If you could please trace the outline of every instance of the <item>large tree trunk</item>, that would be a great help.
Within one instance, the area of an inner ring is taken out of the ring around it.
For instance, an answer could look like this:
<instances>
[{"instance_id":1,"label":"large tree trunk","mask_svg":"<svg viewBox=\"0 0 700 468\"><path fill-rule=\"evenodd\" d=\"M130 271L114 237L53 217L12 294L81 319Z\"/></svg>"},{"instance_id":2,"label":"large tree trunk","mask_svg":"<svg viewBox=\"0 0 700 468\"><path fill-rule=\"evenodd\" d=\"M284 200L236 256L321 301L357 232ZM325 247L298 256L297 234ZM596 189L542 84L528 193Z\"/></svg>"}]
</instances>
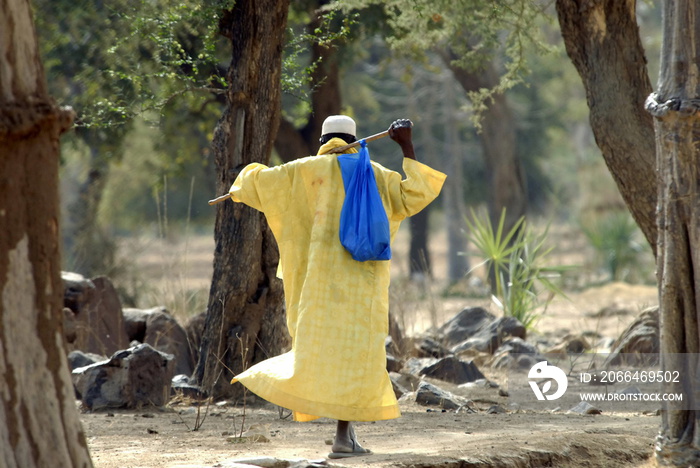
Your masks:
<instances>
[{"instance_id":1,"label":"large tree trunk","mask_svg":"<svg viewBox=\"0 0 700 468\"><path fill-rule=\"evenodd\" d=\"M199 360L193 376L199 385L215 398L237 398L243 389L229 384L232 376L255 363L280 353L289 344L285 322L282 284L276 273L279 256L276 244L262 213L243 205L230 202L218 204L216 219L214 270ZM281 55L289 4L289 0L242 0L224 14L220 23L220 32L231 41L232 60L227 76L229 87L227 95L228 105L216 129L213 143L218 175L217 193L227 193L240 169L251 162L269 163L273 143L279 122L280 111Z\"/></svg>"},{"instance_id":2,"label":"large tree trunk","mask_svg":"<svg viewBox=\"0 0 700 468\"><path fill-rule=\"evenodd\" d=\"M48 95L43 68L40 61L30 6L27 0L0 0L0 114L0 334L0 368L3 376L0 380L0 465L8 468L57 467L88 467L92 465L76 407L64 343L62 324L62 283L60 273L58 182L59 136L70 127L73 117L71 109L59 109Z\"/></svg>"},{"instance_id":3,"label":"large tree trunk","mask_svg":"<svg viewBox=\"0 0 700 468\"><path fill-rule=\"evenodd\" d=\"M656 254L657 232L655 213L657 201L657 182L653 124L651 116L644 111L644 102L652 90L647 71L647 64L636 21L636 0L556 0L556 8L567 52L582 79L590 112L590 121L597 144L628 208Z\"/></svg>"},{"instance_id":4,"label":"large tree trunk","mask_svg":"<svg viewBox=\"0 0 700 468\"><path fill-rule=\"evenodd\" d=\"M659 172L659 190L657 272L660 289L661 351L664 370L678 371L680 383L664 383L664 392L683 393L683 402L664 402L661 431L657 441L657 457L661 462L678 466L700 466L700 397L698 359L700 340L698 323L700 288L700 78L697 73L700 68L700 1L684 1L668 0L664 2L663 19L663 40L658 91L647 99L647 108L655 118L657 163Z\"/></svg>"}]
</instances>

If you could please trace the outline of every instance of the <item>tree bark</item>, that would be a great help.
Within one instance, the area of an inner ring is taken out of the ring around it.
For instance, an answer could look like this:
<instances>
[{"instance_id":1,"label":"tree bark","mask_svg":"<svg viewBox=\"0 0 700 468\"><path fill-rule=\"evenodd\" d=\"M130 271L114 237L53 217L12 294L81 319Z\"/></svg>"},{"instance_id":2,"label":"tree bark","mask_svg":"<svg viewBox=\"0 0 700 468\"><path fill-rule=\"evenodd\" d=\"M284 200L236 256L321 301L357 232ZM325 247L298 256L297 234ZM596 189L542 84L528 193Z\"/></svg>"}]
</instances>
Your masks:
<instances>
[{"instance_id":1,"label":"tree bark","mask_svg":"<svg viewBox=\"0 0 700 468\"><path fill-rule=\"evenodd\" d=\"M655 254L657 250L656 206L657 202L657 181L653 121L650 115L644 111L644 102L652 90L647 70L647 64L636 21L636 0L556 0L556 9L567 52L582 79L590 112L590 121L597 144L627 206Z\"/></svg>"},{"instance_id":2,"label":"tree bark","mask_svg":"<svg viewBox=\"0 0 700 468\"><path fill-rule=\"evenodd\" d=\"M698 323L700 284L700 250L700 80L698 75L700 39L700 1L686 1L666 0L663 9L663 39L658 90L647 99L646 106L655 119L657 164L659 172L659 190L657 271L660 293L661 353L664 370L678 371L680 383L664 382L664 392L683 393L684 402L663 402L662 425L656 448L657 459L663 463L678 466L700 466L700 413L699 409L700 397L698 359L700 340Z\"/></svg>"},{"instance_id":3,"label":"tree bark","mask_svg":"<svg viewBox=\"0 0 700 468\"><path fill-rule=\"evenodd\" d=\"M74 393L67 361L62 326L62 283L60 273L58 182L59 138L72 124L73 110L58 108L48 94L29 3L25 0L0 0L0 99L0 226L0 367L3 377L0 382L0 466L26 468L51 466L76 467L92 467L85 438L75 405Z\"/></svg>"},{"instance_id":4,"label":"tree bark","mask_svg":"<svg viewBox=\"0 0 700 468\"><path fill-rule=\"evenodd\" d=\"M276 274L279 257L276 243L262 213L241 204L228 202L217 205L214 270L200 352L200 357L194 373L194 380L214 398L237 398L243 394L242 386L229 384L232 377L251 365L282 352L290 344L285 324L282 282ZM231 10L225 11L219 26L221 33L231 41L232 59L227 76L229 86L227 94L228 105L216 128L213 144L218 177L216 193L227 193L240 169L253 161L268 164L280 117L281 57L289 4L289 0L245 0L237 2Z\"/></svg>"}]
</instances>

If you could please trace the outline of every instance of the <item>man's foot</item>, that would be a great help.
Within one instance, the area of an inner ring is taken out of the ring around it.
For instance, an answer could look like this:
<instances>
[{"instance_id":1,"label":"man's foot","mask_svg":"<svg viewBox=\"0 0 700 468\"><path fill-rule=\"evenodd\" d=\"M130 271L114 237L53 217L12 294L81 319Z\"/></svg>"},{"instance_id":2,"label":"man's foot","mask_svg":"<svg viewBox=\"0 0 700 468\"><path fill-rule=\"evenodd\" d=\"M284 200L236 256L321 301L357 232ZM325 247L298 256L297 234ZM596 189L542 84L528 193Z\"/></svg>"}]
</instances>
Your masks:
<instances>
[{"instance_id":1,"label":"man's foot","mask_svg":"<svg viewBox=\"0 0 700 468\"><path fill-rule=\"evenodd\" d=\"M332 451L327 457L333 459L347 458L368 455L372 453L371 451L360 446L358 442L354 438L349 445L339 444L338 442L334 443L332 447Z\"/></svg>"}]
</instances>

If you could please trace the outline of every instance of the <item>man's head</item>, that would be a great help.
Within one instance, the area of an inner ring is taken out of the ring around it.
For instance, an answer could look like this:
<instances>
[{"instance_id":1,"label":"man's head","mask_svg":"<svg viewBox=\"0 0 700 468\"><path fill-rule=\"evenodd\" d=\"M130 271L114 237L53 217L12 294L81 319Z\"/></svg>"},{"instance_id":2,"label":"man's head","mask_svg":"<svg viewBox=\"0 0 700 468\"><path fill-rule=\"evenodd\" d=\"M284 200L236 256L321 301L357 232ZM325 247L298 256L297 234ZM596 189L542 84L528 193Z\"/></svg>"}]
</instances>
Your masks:
<instances>
[{"instance_id":1,"label":"man's head","mask_svg":"<svg viewBox=\"0 0 700 468\"><path fill-rule=\"evenodd\" d=\"M356 141L356 125L354 120L348 116L340 115L335 115L327 117L322 126L322 135L320 139L321 144L326 144L331 138L340 138L348 144Z\"/></svg>"}]
</instances>

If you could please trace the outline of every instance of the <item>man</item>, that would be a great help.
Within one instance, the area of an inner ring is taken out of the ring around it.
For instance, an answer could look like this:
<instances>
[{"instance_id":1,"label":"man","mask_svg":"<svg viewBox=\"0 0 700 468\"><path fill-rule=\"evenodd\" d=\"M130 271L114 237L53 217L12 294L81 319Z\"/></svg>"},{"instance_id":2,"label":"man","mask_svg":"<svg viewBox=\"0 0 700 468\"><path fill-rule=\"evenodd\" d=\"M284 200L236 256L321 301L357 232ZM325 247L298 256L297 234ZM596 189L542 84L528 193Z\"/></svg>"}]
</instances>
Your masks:
<instances>
[{"instance_id":1,"label":"man","mask_svg":"<svg viewBox=\"0 0 700 468\"><path fill-rule=\"evenodd\" d=\"M336 156L331 151L356 139L356 123L348 116L330 116L323 124L319 154L271 168L255 163L245 166L230 189L231 198L263 212L278 243L280 254L279 272L284 282L287 322L292 341L292 351L257 364L233 379L268 401L292 410L296 421L309 421L322 416L339 420L330 458L343 458L371 453L358 444L351 422L392 419L401 416L386 368L385 339L388 333L388 293L390 278L390 261L355 261L339 242L339 219L345 196L342 176ZM411 121L398 119L389 127L389 136L401 147L404 157L403 167L407 178L376 163L372 163L379 192L389 221L392 240L402 220L418 212L438 196L446 176L416 161L411 135ZM346 152L357 153L354 148Z\"/></svg>"}]
</instances>

